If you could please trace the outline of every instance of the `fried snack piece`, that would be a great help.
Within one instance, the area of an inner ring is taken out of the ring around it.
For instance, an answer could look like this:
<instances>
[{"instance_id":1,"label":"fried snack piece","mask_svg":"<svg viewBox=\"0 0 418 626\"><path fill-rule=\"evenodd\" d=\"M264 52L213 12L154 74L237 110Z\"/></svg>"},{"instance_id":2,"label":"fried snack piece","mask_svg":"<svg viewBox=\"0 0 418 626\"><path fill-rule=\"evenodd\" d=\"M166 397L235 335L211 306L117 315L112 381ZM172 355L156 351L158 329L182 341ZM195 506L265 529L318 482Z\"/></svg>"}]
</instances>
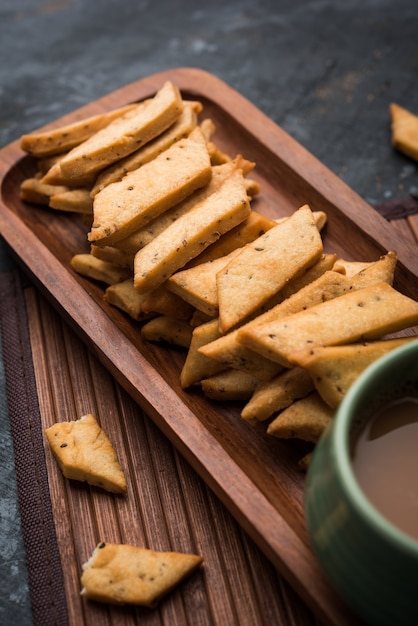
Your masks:
<instances>
[{"instance_id":1,"label":"fried snack piece","mask_svg":"<svg viewBox=\"0 0 418 626\"><path fill-rule=\"evenodd\" d=\"M397 261L397 254L393 251L388 251L385 255L381 256L378 260L369 264L357 273L353 275L353 285L356 289L365 287L380 282L386 282L391 285L393 285L394 277Z\"/></svg>"},{"instance_id":2,"label":"fried snack piece","mask_svg":"<svg viewBox=\"0 0 418 626\"><path fill-rule=\"evenodd\" d=\"M321 233L322 230L325 226L327 222L327 214L323 211L312 211L313 216L315 220L318 229ZM287 219L288 219L288 216L282 216L284 217L277 218L273 221L277 224L281 223Z\"/></svg>"},{"instance_id":3,"label":"fried snack piece","mask_svg":"<svg viewBox=\"0 0 418 626\"><path fill-rule=\"evenodd\" d=\"M201 380L201 386L204 393L209 399L223 402L226 401L247 401L253 393L259 381L248 373L236 370L226 370L205 379Z\"/></svg>"},{"instance_id":4,"label":"fried snack piece","mask_svg":"<svg viewBox=\"0 0 418 626\"><path fill-rule=\"evenodd\" d=\"M98 258L89 253L81 253L73 256L71 260L71 266L77 273L84 276L104 283L110 285L123 281L132 276L132 272L129 268L117 267L112 263Z\"/></svg>"},{"instance_id":5,"label":"fried snack piece","mask_svg":"<svg viewBox=\"0 0 418 626\"><path fill-rule=\"evenodd\" d=\"M380 283L361 289L352 291L284 318L244 330L240 334L240 341L246 346L286 367L292 366L291 355L297 351L321 345L338 345L382 338L384 335L402 330L418 323L418 302L402 294L387 283Z\"/></svg>"},{"instance_id":6,"label":"fried snack piece","mask_svg":"<svg viewBox=\"0 0 418 626\"><path fill-rule=\"evenodd\" d=\"M218 313L218 295L216 279L216 274L235 256L239 253L239 250L234 250L224 257L216 258L212 260L196 265L187 269L178 271L167 280L167 288L193 306L210 317L215 317Z\"/></svg>"},{"instance_id":7,"label":"fried snack piece","mask_svg":"<svg viewBox=\"0 0 418 626\"><path fill-rule=\"evenodd\" d=\"M250 207L245 188L245 180L241 169L234 169L218 189L207 198L193 206L190 211L180 217L147 245L136 253L134 264L134 275L135 287L139 292L149 291L157 287L224 233L233 228L239 223L246 219L250 211Z\"/></svg>"},{"instance_id":8,"label":"fried snack piece","mask_svg":"<svg viewBox=\"0 0 418 626\"><path fill-rule=\"evenodd\" d=\"M55 159L55 161L43 176L42 182L46 184L64 185L70 188L78 188L83 187L91 189L96 179L97 175L95 172L79 176L65 177L62 172L60 162L67 153L66 153Z\"/></svg>"},{"instance_id":9,"label":"fried snack piece","mask_svg":"<svg viewBox=\"0 0 418 626\"><path fill-rule=\"evenodd\" d=\"M224 367L239 370L255 377L260 381L270 380L274 376L281 372L283 367L270 359L240 344L238 340L239 328L224 335L220 332L220 336L209 343L200 347L199 351L202 356L214 360ZM219 319L217 322L219 328Z\"/></svg>"},{"instance_id":10,"label":"fried snack piece","mask_svg":"<svg viewBox=\"0 0 418 626\"><path fill-rule=\"evenodd\" d=\"M98 259L100 259L121 268L129 268L133 275L133 268L134 254L122 250L112 246L99 246L92 244L90 250L91 254Z\"/></svg>"},{"instance_id":11,"label":"fried snack piece","mask_svg":"<svg viewBox=\"0 0 418 626\"><path fill-rule=\"evenodd\" d=\"M143 311L143 303L147 296L146 294L142 295L135 290L132 276L124 281L115 283L106 288L104 295L104 300L110 304L118 308L126 313L135 320L145 320L153 316Z\"/></svg>"},{"instance_id":12,"label":"fried snack piece","mask_svg":"<svg viewBox=\"0 0 418 626\"><path fill-rule=\"evenodd\" d=\"M21 149L30 154L37 157L44 157L63 153L71 149L80 144L114 120L134 109L135 105L128 105L109 112L103 113L79 120L70 124L54 129L48 131L26 134L21 137Z\"/></svg>"},{"instance_id":13,"label":"fried snack piece","mask_svg":"<svg viewBox=\"0 0 418 626\"><path fill-rule=\"evenodd\" d=\"M89 214L93 214L93 203L89 189L69 189L58 193L54 193L49 200L49 206L54 209L70 212Z\"/></svg>"},{"instance_id":14,"label":"fried snack piece","mask_svg":"<svg viewBox=\"0 0 418 626\"><path fill-rule=\"evenodd\" d=\"M396 339L379 340L368 343L333 346L318 346L308 350L296 353L291 357L292 361L298 364L308 372L318 393L330 407L337 408L348 390L361 373L373 362L390 351L405 344L418 339L414 336Z\"/></svg>"},{"instance_id":15,"label":"fried snack piece","mask_svg":"<svg viewBox=\"0 0 418 626\"><path fill-rule=\"evenodd\" d=\"M234 251L255 240L275 225L275 221L252 210L246 220L230 231L225 234L217 241L213 243L187 265L187 269L225 256ZM246 179L247 191L247 195L251 195L248 188L248 179Z\"/></svg>"},{"instance_id":16,"label":"fried snack piece","mask_svg":"<svg viewBox=\"0 0 418 626\"><path fill-rule=\"evenodd\" d=\"M110 184L97 194L94 199L94 220L89 236L90 242L108 245L124 238L176 204L182 201L194 191L206 185L211 179L212 171L205 141L199 128L195 128L188 137L177 142L153 160L125 176L122 181Z\"/></svg>"},{"instance_id":17,"label":"fried snack piece","mask_svg":"<svg viewBox=\"0 0 418 626\"><path fill-rule=\"evenodd\" d=\"M389 109L391 121L392 139L392 143L393 147L408 156L418 161L418 116L404 108L394 103L390 103Z\"/></svg>"},{"instance_id":18,"label":"fried snack piece","mask_svg":"<svg viewBox=\"0 0 418 626\"><path fill-rule=\"evenodd\" d=\"M68 187L64 186L52 185L43 183L40 177L35 176L23 180L20 187L20 198L24 201L48 206L51 197L59 193L63 193L68 191Z\"/></svg>"},{"instance_id":19,"label":"fried snack piece","mask_svg":"<svg viewBox=\"0 0 418 626\"><path fill-rule=\"evenodd\" d=\"M269 425L267 429L267 434L283 439L291 439L295 438L314 443L318 442L325 429L332 420L334 416L334 412L321 398L315 391L305 397L296 401L287 408L282 411Z\"/></svg>"},{"instance_id":20,"label":"fried snack piece","mask_svg":"<svg viewBox=\"0 0 418 626\"><path fill-rule=\"evenodd\" d=\"M301 367L294 367L279 374L270 380L259 384L255 390L253 395L249 401L244 407L241 412L241 417L249 423L254 424L269 418L275 413L279 412L291 405L294 401L307 395L314 390L314 384L309 372L305 369Z\"/></svg>"},{"instance_id":21,"label":"fried snack piece","mask_svg":"<svg viewBox=\"0 0 418 626\"><path fill-rule=\"evenodd\" d=\"M177 141L189 135L192 130L197 126L197 114L202 108L199 102L184 102L183 111L175 122L165 131L128 156L117 161L103 170L98 175L95 183L91 190L91 196L93 197L105 187L111 183L120 181L127 173L137 169L157 156Z\"/></svg>"},{"instance_id":22,"label":"fried snack piece","mask_svg":"<svg viewBox=\"0 0 418 626\"><path fill-rule=\"evenodd\" d=\"M246 320L253 313L291 280L302 273L319 259L323 251L322 241L310 208L306 204L287 219L269 230L263 235L245 246L241 251L217 276L220 328L224 333Z\"/></svg>"},{"instance_id":23,"label":"fried snack piece","mask_svg":"<svg viewBox=\"0 0 418 626\"><path fill-rule=\"evenodd\" d=\"M82 143L74 148L59 162L63 175L70 178L97 172L133 152L165 131L179 116L184 108L179 89L168 80L152 98L139 103L133 109L116 119Z\"/></svg>"},{"instance_id":24,"label":"fried snack piece","mask_svg":"<svg viewBox=\"0 0 418 626\"><path fill-rule=\"evenodd\" d=\"M164 284L150 292L145 293L142 308L145 313L156 313L183 320L190 320L194 312L194 310L192 306L181 298L167 289L165 282Z\"/></svg>"},{"instance_id":25,"label":"fried snack piece","mask_svg":"<svg viewBox=\"0 0 418 626\"><path fill-rule=\"evenodd\" d=\"M45 434L53 454L65 478L86 482L91 485L99 487L111 492L124 494L127 490L126 478L120 464L116 453L109 439L92 414L87 414L77 420L68 422L59 422L44 430Z\"/></svg>"},{"instance_id":26,"label":"fried snack piece","mask_svg":"<svg viewBox=\"0 0 418 626\"><path fill-rule=\"evenodd\" d=\"M373 262L354 261L338 258L335 263L332 269L345 275L351 277L370 266Z\"/></svg>"},{"instance_id":27,"label":"fried snack piece","mask_svg":"<svg viewBox=\"0 0 418 626\"><path fill-rule=\"evenodd\" d=\"M220 188L223 183L232 172L237 169L241 169L245 173L251 164L238 155L234 160L220 166L213 166L210 182L195 191L182 201L177 204L172 208L163 212L144 226L133 232L126 237L114 243L115 246L127 251L135 253L149 243L166 229L171 224L199 203L207 198Z\"/></svg>"},{"instance_id":28,"label":"fried snack piece","mask_svg":"<svg viewBox=\"0 0 418 626\"><path fill-rule=\"evenodd\" d=\"M162 343L166 343L184 348L189 348L191 342L193 327L186 321L164 315L162 315L152 319L143 326L141 330L142 336L149 341Z\"/></svg>"},{"instance_id":29,"label":"fried snack piece","mask_svg":"<svg viewBox=\"0 0 418 626\"><path fill-rule=\"evenodd\" d=\"M252 374L262 380L269 380L283 370L281 366L264 354L259 354L241 342L241 333L248 332L253 327L296 313L316 304L335 297L350 290L352 286L350 279L345 276L333 271L326 271L325 273L278 304L237 329L223 335L209 344L201 347L200 352L206 356L216 360L226 366L245 371Z\"/></svg>"},{"instance_id":30,"label":"fried snack piece","mask_svg":"<svg viewBox=\"0 0 418 626\"><path fill-rule=\"evenodd\" d=\"M216 374L225 369L223 365L211 359L206 357L199 352L199 348L203 345L216 339L219 335L218 321L216 319L201 324L193 328L192 336L189 348L180 376L180 383L183 389L185 389L203 380Z\"/></svg>"},{"instance_id":31,"label":"fried snack piece","mask_svg":"<svg viewBox=\"0 0 418 626\"><path fill-rule=\"evenodd\" d=\"M83 572L81 578L82 587L81 595L89 599L106 603L141 605L149 607L155 607L159 600L195 570L203 563L203 558L198 555L173 552L156 551L126 544L114 544L101 542L96 547L90 559L82 566Z\"/></svg>"},{"instance_id":32,"label":"fried snack piece","mask_svg":"<svg viewBox=\"0 0 418 626\"><path fill-rule=\"evenodd\" d=\"M291 296L319 278L327 271L332 270L337 256L336 254L325 253L321 255L320 259L312 266L308 268L301 274L289 281L286 285L264 304L260 308L256 315L261 315L284 301Z\"/></svg>"}]
</instances>

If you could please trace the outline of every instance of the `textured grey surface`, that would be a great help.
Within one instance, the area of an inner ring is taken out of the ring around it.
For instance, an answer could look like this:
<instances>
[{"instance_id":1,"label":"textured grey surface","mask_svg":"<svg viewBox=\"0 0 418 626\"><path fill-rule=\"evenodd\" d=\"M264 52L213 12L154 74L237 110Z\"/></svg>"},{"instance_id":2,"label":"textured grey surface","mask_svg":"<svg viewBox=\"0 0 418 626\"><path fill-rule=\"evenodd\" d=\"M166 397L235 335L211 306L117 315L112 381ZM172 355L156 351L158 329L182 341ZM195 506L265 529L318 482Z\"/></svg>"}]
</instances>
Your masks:
<instances>
[{"instance_id":1,"label":"textured grey surface","mask_svg":"<svg viewBox=\"0 0 418 626\"><path fill-rule=\"evenodd\" d=\"M82 105L141 77L172 67L195 66L216 74L249 99L308 149L368 201L373 203L418 192L417 164L391 149L388 106L391 100L418 113L418 3L414 0L359 0L332 1L239 0L198 3L193 0L162 1L154 0L1 0L0 9L0 147ZM0 605L0 623L30 625L31 619L17 504L12 449L4 391L4 372L0 368L0 575L2 582ZM5 271L9 261L1 250L0 270Z\"/></svg>"}]
</instances>

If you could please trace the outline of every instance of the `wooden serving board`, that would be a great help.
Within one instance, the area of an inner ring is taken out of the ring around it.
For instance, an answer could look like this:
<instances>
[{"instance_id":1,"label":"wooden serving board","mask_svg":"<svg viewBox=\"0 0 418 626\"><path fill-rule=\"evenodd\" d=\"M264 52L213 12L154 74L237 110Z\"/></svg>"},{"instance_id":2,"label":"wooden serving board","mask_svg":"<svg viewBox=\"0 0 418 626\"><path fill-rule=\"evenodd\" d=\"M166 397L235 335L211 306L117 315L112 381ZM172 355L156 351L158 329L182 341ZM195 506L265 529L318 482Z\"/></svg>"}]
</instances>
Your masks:
<instances>
[{"instance_id":1,"label":"wooden serving board","mask_svg":"<svg viewBox=\"0 0 418 626\"><path fill-rule=\"evenodd\" d=\"M24 204L19 198L19 187L22 180L34 173L35 161L21 151L18 140L0 152L1 203L0 208L0 232L33 281L120 384L143 409L213 490L281 573L326 624L353 625L355 620L324 579L309 545L303 510L304 476L296 465L303 451L299 443L280 441L266 435L264 425L253 429L239 417L239 407L210 403L197 391L183 391L178 382L184 354L176 350L153 345L142 340L137 323L103 301L102 287L74 273L69 261L75 253L89 250L85 226L78 217ZM167 79L176 84L186 99L199 99L204 107L202 117L210 117L216 125L215 139L220 148L232 155L239 153L257 164L252 176L261 183L262 192L252 205L257 211L273 217L288 215L307 202L313 210L324 210L329 217L324 236L325 250L353 260L374 260L389 250L396 250L399 259L395 287L418 300L418 251L355 193L248 101L214 76L198 69L180 68L144 78L104 97L45 127L52 128L153 95Z\"/></svg>"}]
</instances>

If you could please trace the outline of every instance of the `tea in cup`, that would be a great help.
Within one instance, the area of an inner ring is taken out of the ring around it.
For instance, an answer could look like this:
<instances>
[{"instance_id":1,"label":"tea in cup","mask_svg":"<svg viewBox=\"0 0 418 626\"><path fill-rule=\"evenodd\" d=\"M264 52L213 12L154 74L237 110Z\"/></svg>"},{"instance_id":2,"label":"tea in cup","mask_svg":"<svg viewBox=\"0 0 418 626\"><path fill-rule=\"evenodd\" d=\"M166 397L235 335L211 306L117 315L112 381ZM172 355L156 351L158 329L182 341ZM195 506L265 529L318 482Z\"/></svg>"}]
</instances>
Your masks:
<instances>
[{"instance_id":1,"label":"tea in cup","mask_svg":"<svg viewBox=\"0 0 418 626\"><path fill-rule=\"evenodd\" d=\"M418 341L414 341L389 353L371 365L352 386L337 410L333 421L317 445L307 474L305 494L305 516L312 547L330 583L337 592L366 623L382 626L411 626L418 623Z\"/></svg>"}]
</instances>

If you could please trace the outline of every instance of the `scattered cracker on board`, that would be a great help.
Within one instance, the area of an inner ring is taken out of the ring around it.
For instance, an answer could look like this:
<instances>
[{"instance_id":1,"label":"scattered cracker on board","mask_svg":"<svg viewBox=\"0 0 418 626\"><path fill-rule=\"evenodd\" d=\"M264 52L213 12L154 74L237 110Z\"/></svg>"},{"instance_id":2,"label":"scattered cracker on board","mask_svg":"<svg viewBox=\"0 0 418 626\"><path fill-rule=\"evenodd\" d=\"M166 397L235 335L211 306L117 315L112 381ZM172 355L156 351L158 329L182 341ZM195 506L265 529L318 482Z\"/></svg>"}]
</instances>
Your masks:
<instances>
[{"instance_id":1,"label":"scattered cracker on board","mask_svg":"<svg viewBox=\"0 0 418 626\"><path fill-rule=\"evenodd\" d=\"M101 542L97 545L91 557L83 566L81 595L89 599L104 602L120 604L130 604L154 607L161 598L195 570L203 562L203 558L199 555L174 552L161 552L125 544L114 544Z\"/></svg>"},{"instance_id":2,"label":"scattered cracker on board","mask_svg":"<svg viewBox=\"0 0 418 626\"><path fill-rule=\"evenodd\" d=\"M113 446L109 439L92 414L83 415L79 420L64 422L58 422L44 430L51 449L65 477L71 479L82 481L114 493L126 493L127 489L126 479Z\"/></svg>"}]
</instances>

